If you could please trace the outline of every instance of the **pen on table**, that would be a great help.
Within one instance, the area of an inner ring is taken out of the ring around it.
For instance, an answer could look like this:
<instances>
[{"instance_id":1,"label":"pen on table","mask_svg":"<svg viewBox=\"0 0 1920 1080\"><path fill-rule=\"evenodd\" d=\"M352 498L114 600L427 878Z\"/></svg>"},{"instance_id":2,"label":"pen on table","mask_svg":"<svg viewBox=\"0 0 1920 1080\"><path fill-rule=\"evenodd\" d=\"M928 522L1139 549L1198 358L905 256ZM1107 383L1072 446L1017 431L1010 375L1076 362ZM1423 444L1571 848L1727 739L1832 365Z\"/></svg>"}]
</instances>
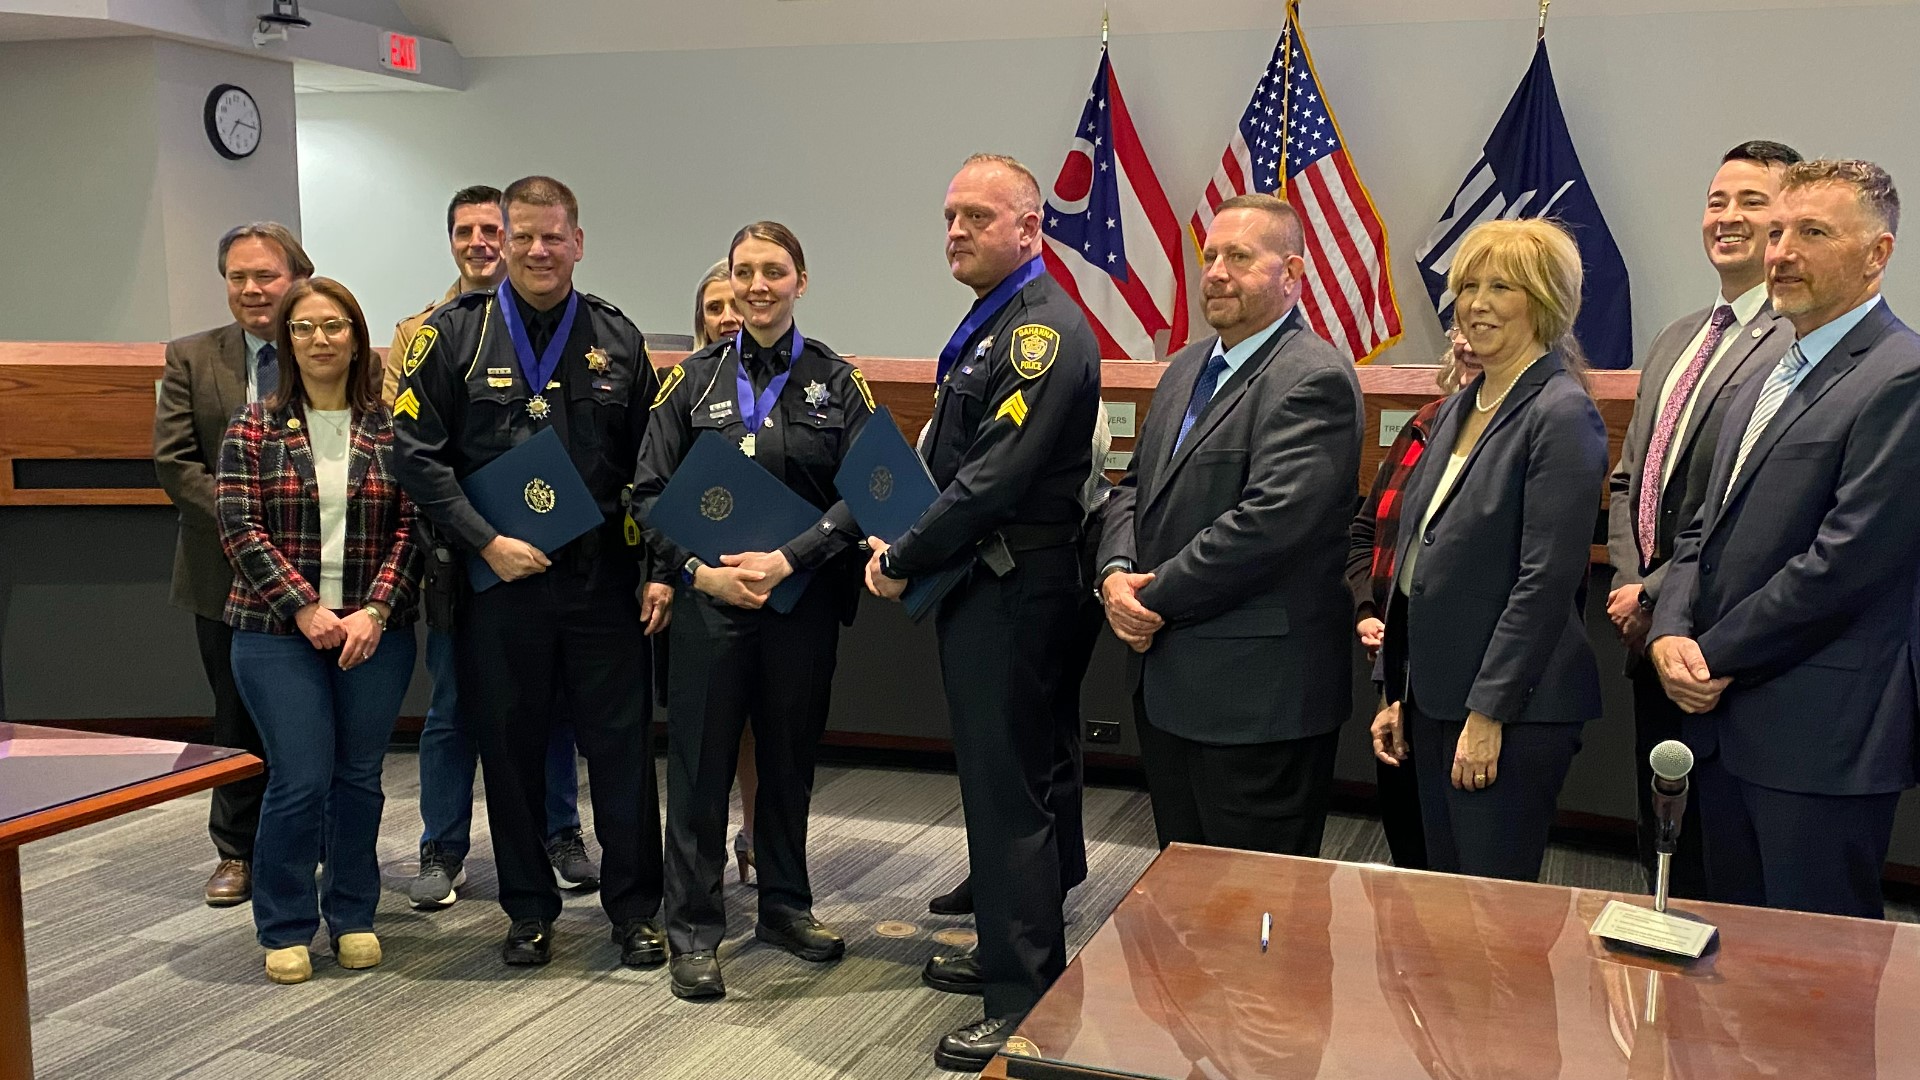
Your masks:
<instances>
[{"instance_id":1,"label":"pen on table","mask_svg":"<svg viewBox=\"0 0 1920 1080\"><path fill-rule=\"evenodd\" d=\"M1268 952L1272 921L1271 912L1265 912L1262 918L1260 937L1260 948L1262 953Z\"/></svg>"}]
</instances>

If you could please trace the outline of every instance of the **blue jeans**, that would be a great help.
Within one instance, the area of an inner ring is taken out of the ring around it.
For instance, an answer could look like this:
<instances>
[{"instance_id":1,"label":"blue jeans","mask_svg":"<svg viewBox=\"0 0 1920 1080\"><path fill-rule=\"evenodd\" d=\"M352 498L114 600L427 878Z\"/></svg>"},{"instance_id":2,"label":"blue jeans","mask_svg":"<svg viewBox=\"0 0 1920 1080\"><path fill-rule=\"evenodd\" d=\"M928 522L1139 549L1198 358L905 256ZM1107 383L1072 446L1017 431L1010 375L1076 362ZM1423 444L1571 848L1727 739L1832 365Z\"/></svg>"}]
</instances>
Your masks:
<instances>
[{"instance_id":1,"label":"blue jeans","mask_svg":"<svg viewBox=\"0 0 1920 1080\"><path fill-rule=\"evenodd\" d=\"M420 809L423 826L421 846L432 843L443 856L464 860L469 850L477 749L458 721L453 639L450 634L430 628L427 633L427 666L433 683L429 707L419 741ZM546 837L581 827L577 807L578 786L572 725L556 723L548 742L546 764Z\"/></svg>"},{"instance_id":2,"label":"blue jeans","mask_svg":"<svg viewBox=\"0 0 1920 1080\"><path fill-rule=\"evenodd\" d=\"M338 669L339 649L318 651L302 636L235 631L231 656L236 684L260 731L269 759L277 762L264 793L254 851L252 908L259 943L269 949L310 944L323 917L333 938L371 929L381 887L376 844L383 801L381 763L415 662L415 637L405 629L384 635L372 658L347 672ZM315 871L325 864L316 895Z\"/></svg>"}]
</instances>

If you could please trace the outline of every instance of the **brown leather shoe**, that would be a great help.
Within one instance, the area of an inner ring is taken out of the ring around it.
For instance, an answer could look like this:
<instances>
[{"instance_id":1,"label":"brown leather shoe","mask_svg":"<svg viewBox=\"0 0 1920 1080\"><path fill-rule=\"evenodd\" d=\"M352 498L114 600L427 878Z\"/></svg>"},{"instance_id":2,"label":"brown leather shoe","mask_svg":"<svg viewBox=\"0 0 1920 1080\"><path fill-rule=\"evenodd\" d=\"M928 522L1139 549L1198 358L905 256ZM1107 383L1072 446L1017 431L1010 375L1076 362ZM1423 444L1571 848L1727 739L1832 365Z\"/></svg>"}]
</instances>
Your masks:
<instances>
[{"instance_id":1,"label":"brown leather shoe","mask_svg":"<svg viewBox=\"0 0 1920 1080\"><path fill-rule=\"evenodd\" d=\"M249 902L252 891L250 867L248 862L236 859L223 859L207 882L205 889L205 903L211 907L227 907Z\"/></svg>"}]
</instances>

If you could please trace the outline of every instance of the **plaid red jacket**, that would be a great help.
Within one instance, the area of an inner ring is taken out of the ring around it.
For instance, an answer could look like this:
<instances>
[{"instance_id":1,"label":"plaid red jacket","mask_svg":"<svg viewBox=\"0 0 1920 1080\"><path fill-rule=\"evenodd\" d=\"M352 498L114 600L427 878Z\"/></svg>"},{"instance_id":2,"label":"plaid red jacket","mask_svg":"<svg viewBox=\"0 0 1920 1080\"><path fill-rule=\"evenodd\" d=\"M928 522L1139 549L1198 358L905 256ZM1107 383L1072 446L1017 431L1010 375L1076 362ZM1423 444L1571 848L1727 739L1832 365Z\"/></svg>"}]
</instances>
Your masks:
<instances>
[{"instance_id":1,"label":"plaid red jacket","mask_svg":"<svg viewBox=\"0 0 1920 1080\"><path fill-rule=\"evenodd\" d=\"M1438 411L1448 398L1440 398L1426 404L1406 423L1383 460L1374 485L1351 526L1346 578L1355 603L1356 621L1369 617L1385 619L1393 583L1398 523L1402 511L1401 494L1430 437Z\"/></svg>"},{"instance_id":2,"label":"plaid red jacket","mask_svg":"<svg viewBox=\"0 0 1920 1080\"><path fill-rule=\"evenodd\" d=\"M279 634L296 634L295 612L319 600L321 525L313 458L300 409L267 416L263 404L251 404L237 412L226 431L217 472L216 503L225 552L236 573L225 609L225 621L236 629ZM414 619L424 555L414 538L415 511L393 475L391 416L384 409L355 418L349 452L347 537L343 571L343 597L349 610L377 600L390 606L389 627L409 625Z\"/></svg>"}]
</instances>

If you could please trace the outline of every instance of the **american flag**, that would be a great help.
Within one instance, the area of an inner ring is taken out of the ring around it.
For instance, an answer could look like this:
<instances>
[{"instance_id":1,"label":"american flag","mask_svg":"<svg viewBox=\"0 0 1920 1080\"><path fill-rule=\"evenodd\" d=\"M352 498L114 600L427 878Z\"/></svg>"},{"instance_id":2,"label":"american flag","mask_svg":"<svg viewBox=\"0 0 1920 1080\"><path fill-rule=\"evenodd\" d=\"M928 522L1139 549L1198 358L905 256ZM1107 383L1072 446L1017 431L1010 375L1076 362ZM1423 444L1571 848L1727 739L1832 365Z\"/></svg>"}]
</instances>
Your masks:
<instances>
[{"instance_id":1,"label":"american flag","mask_svg":"<svg viewBox=\"0 0 1920 1080\"><path fill-rule=\"evenodd\" d=\"M1226 199L1249 191L1280 194L1299 212L1305 235L1306 286L1300 304L1313 330L1361 363L1368 362L1399 338L1403 326L1389 274L1388 240L1385 228L1351 160L1299 29L1296 0L1289 0L1287 20L1272 59L1237 126L1191 222L1196 247L1202 247L1216 207Z\"/></svg>"},{"instance_id":2,"label":"american flag","mask_svg":"<svg viewBox=\"0 0 1920 1080\"><path fill-rule=\"evenodd\" d=\"M1182 241L1177 218L1157 179L1127 111L1104 45L1098 69L1064 163L1045 205L1043 258L1049 272L1086 312L1104 359L1155 359L1155 333L1167 331L1169 353L1187 344L1187 303Z\"/></svg>"}]
</instances>

